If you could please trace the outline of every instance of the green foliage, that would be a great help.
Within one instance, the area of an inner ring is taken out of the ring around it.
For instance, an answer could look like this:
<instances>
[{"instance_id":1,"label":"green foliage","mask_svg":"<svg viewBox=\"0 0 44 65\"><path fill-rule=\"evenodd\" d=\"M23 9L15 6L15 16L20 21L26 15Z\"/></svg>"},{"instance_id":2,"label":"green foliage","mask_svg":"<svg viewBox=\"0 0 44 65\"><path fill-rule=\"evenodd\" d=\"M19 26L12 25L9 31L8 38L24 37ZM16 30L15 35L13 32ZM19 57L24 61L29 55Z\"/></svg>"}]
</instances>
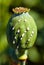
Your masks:
<instances>
[{"instance_id":1,"label":"green foliage","mask_svg":"<svg viewBox=\"0 0 44 65\"><path fill-rule=\"evenodd\" d=\"M6 49L8 45L6 35L5 34L1 36L0 39L0 53L1 53L6 50Z\"/></svg>"},{"instance_id":2,"label":"green foliage","mask_svg":"<svg viewBox=\"0 0 44 65\"><path fill-rule=\"evenodd\" d=\"M36 7L39 2L39 0L32 0L34 1L30 0L23 0L23 2L24 6L31 7Z\"/></svg>"},{"instance_id":3,"label":"green foliage","mask_svg":"<svg viewBox=\"0 0 44 65\"><path fill-rule=\"evenodd\" d=\"M33 47L29 49L28 52L28 59L31 61L36 63L40 61L41 59L40 54L37 49L36 47Z\"/></svg>"},{"instance_id":4,"label":"green foliage","mask_svg":"<svg viewBox=\"0 0 44 65\"><path fill-rule=\"evenodd\" d=\"M0 56L0 65L1 63L5 64L7 61L7 56L4 54Z\"/></svg>"}]
</instances>

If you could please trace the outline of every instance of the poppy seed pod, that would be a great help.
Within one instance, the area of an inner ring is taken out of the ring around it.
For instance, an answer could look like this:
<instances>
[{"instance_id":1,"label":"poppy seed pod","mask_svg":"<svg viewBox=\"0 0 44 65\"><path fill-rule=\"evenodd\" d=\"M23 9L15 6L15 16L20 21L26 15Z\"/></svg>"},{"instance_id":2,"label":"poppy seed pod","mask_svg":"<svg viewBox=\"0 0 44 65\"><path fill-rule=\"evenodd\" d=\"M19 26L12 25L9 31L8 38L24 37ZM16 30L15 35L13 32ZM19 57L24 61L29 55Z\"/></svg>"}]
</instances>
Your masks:
<instances>
[{"instance_id":1,"label":"poppy seed pod","mask_svg":"<svg viewBox=\"0 0 44 65\"><path fill-rule=\"evenodd\" d=\"M13 8L14 13L12 17L10 19L7 26L7 36L8 42L10 45L11 46L14 48L29 48L33 46L37 35L37 28L34 20L30 14L27 12L30 11L26 8L20 7L18 8L17 6L14 10Z\"/></svg>"}]
</instances>

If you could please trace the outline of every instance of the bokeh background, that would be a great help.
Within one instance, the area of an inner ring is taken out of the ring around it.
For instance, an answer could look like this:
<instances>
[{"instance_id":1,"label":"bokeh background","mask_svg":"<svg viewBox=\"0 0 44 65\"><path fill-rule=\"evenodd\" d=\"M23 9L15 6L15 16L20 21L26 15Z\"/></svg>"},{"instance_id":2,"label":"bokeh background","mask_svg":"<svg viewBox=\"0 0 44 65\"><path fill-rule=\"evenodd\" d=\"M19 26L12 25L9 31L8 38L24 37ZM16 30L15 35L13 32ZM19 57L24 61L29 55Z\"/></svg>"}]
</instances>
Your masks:
<instances>
[{"instance_id":1,"label":"bokeh background","mask_svg":"<svg viewBox=\"0 0 44 65\"><path fill-rule=\"evenodd\" d=\"M21 6L24 7L30 8L30 12L29 13L34 19L36 23L38 31L37 38L35 44L32 48L29 49L29 56L27 60L27 65L44 65L44 0L0 0L0 65L10 65L10 63L8 61L10 60L8 56L8 52L10 47L9 46L7 41L6 32L7 22L8 24L9 19L12 15L13 14L12 9L13 8ZM12 53L12 52L11 51L11 53Z\"/></svg>"}]
</instances>

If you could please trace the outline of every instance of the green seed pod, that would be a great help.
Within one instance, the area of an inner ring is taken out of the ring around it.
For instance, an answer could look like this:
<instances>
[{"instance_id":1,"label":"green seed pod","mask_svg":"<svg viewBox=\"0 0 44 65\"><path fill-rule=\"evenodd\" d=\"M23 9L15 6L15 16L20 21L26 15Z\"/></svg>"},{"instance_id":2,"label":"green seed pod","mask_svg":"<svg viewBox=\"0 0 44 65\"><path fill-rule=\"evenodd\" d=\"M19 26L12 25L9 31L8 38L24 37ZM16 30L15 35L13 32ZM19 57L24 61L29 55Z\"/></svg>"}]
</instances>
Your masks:
<instances>
[{"instance_id":1,"label":"green seed pod","mask_svg":"<svg viewBox=\"0 0 44 65\"><path fill-rule=\"evenodd\" d=\"M37 28L34 20L30 15L28 12L29 10L26 8L21 7L13 9L14 13L15 13L10 19L7 26L7 35L8 43L14 48L29 48L33 46L37 35Z\"/></svg>"}]
</instances>

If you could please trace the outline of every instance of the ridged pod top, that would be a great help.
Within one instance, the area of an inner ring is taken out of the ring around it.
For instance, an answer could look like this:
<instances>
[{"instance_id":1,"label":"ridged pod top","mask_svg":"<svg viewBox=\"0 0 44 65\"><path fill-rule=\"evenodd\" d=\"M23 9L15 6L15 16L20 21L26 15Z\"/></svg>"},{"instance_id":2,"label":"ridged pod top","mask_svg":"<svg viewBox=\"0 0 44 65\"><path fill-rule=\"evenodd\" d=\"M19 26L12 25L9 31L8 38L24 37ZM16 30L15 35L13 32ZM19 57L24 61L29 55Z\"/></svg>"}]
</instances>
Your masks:
<instances>
[{"instance_id":1,"label":"ridged pod top","mask_svg":"<svg viewBox=\"0 0 44 65\"><path fill-rule=\"evenodd\" d=\"M17 14L24 13L25 12L29 12L30 10L30 9L22 7L15 7L17 8L13 8L12 11Z\"/></svg>"}]
</instances>

